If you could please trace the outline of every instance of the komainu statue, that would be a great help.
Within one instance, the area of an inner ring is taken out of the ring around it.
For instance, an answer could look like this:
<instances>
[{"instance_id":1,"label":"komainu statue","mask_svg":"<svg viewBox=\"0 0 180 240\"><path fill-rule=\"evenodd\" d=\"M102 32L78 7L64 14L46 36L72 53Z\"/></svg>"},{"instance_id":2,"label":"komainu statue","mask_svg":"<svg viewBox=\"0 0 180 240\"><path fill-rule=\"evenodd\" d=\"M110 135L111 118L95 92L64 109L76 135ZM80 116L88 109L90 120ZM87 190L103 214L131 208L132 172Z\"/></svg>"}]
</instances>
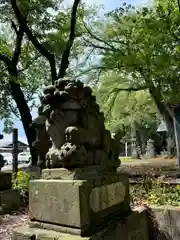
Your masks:
<instances>
[{"instance_id":1,"label":"komainu statue","mask_svg":"<svg viewBox=\"0 0 180 240\"><path fill-rule=\"evenodd\" d=\"M83 85L83 83L79 81L73 81L66 79L61 80L57 80L54 85L46 87L44 91L44 96L42 102L42 113L46 118L46 130L51 138L52 146L46 155L46 168L59 168L63 167L68 169L84 167L88 165L99 165L115 169L120 165L119 154L119 140L113 139L111 136L109 131L105 129L104 122L104 115L99 111L99 107L96 103L96 99L92 94L91 88Z\"/></svg>"}]
</instances>

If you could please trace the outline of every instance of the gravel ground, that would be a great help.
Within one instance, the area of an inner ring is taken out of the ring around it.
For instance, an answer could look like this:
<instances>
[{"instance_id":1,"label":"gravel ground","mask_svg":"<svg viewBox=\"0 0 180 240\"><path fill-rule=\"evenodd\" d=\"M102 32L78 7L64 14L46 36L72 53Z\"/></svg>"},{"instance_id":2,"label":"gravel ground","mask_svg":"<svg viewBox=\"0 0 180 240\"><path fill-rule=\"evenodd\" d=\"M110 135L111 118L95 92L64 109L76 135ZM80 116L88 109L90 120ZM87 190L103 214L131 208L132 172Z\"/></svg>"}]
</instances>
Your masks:
<instances>
[{"instance_id":1,"label":"gravel ground","mask_svg":"<svg viewBox=\"0 0 180 240\"><path fill-rule=\"evenodd\" d=\"M28 216L27 211L23 211L25 212L17 213L2 215L0 215L0 240L11 240L12 238L12 230L20 225L26 224L27 220L28 220Z\"/></svg>"},{"instance_id":2,"label":"gravel ground","mask_svg":"<svg viewBox=\"0 0 180 240\"><path fill-rule=\"evenodd\" d=\"M141 176L145 174L153 174L158 177L163 175L170 178L180 178L180 172L179 168L176 164L176 159L156 158L152 159L146 159L123 162L121 164L119 168L118 169L119 172L124 172L128 173L131 177L134 176Z\"/></svg>"}]
</instances>

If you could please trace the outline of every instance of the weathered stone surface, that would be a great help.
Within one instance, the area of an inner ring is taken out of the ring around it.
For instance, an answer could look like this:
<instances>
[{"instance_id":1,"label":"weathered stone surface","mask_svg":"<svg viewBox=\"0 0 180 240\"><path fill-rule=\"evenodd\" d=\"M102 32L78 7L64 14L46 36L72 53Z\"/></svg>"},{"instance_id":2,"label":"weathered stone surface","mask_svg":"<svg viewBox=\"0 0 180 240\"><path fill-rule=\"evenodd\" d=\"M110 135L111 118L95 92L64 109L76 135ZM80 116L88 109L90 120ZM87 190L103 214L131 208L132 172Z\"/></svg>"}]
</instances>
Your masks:
<instances>
[{"instance_id":1,"label":"weathered stone surface","mask_svg":"<svg viewBox=\"0 0 180 240\"><path fill-rule=\"evenodd\" d=\"M23 226L16 229L14 230L13 235L13 240L32 240L35 235L35 240L63 240L61 239L68 240L79 240L84 239L82 240L87 240L90 238L83 238L79 236L75 236L68 234L58 232L49 230L33 228L29 228L28 226Z\"/></svg>"},{"instance_id":2,"label":"weathered stone surface","mask_svg":"<svg viewBox=\"0 0 180 240\"><path fill-rule=\"evenodd\" d=\"M114 183L93 188L91 192L89 197L90 203L90 207L94 212L98 212L113 206L120 203L124 201L126 194L126 186L121 182L116 182L118 183Z\"/></svg>"},{"instance_id":3,"label":"weathered stone surface","mask_svg":"<svg viewBox=\"0 0 180 240\"><path fill-rule=\"evenodd\" d=\"M106 177L89 180L63 180L53 179L49 180L43 179L30 182L30 194L29 215L31 220L64 225L66 226L82 228L83 230L88 228L92 223L105 221L107 216L116 212L119 211L123 213L129 211L129 203L128 180L127 176L117 174L110 178Z\"/></svg>"},{"instance_id":4,"label":"weathered stone surface","mask_svg":"<svg viewBox=\"0 0 180 240\"><path fill-rule=\"evenodd\" d=\"M60 225L56 225L54 224L41 222L35 221L29 221L28 225L30 228L34 228L50 230L58 232L70 234L75 235L79 235L77 236L81 235L82 231L80 228L74 228Z\"/></svg>"},{"instance_id":5,"label":"weathered stone surface","mask_svg":"<svg viewBox=\"0 0 180 240\"><path fill-rule=\"evenodd\" d=\"M89 224L88 202L87 195L84 191L83 186L84 181L80 180L71 181L73 180L35 180L30 183L30 196L29 213L30 219L64 225L70 226L79 227ZM81 212L79 211L81 207Z\"/></svg>"},{"instance_id":6,"label":"weathered stone surface","mask_svg":"<svg viewBox=\"0 0 180 240\"><path fill-rule=\"evenodd\" d=\"M161 206L159 207L151 206L151 213L149 217L151 217L152 227L151 231L152 235L151 237L153 238L160 239L168 239L179 240L180 238L180 208L178 207L167 206L169 205L165 206Z\"/></svg>"},{"instance_id":7,"label":"weathered stone surface","mask_svg":"<svg viewBox=\"0 0 180 240\"><path fill-rule=\"evenodd\" d=\"M137 140L134 136L131 141L131 149L132 155L131 153L132 157L133 158L140 158L140 155L138 149Z\"/></svg>"},{"instance_id":8,"label":"weathered stone surface","mask_svg":"<svg viewBox=\"0 0 180 240\"><path fill-rule=\"evenodd\" d=\"M147 213L145 208L135 208L130 215L126 218L124 222L121 221L117 222L116 226L115 231L112 230L105 233L104 235L106 236L108 235L109 236L108 240L112 239L116 240L120 239L127 240L149 240L148 226L147 219ZM108 229L112 228L111 227L111 224L110 223Z\"/></svg>"},{"instance_id":9,"label":"weathered stone surface","mask_svg":"<svg viewBox=\"0 0 180 240\"><path fill-rule=\"evenodd\" d=\"M21 199L19 191L15 190L6 190L4 191L0 191L0 208L1 206L0 214L9 213L12 211L17 210L18 210L21 204Z\"/></svg>"},{"instance_id":10,"label":"weathered stone surface","mask_svg":"<svg viewBox=\"0 0 180 240\"><path fill-rule=\"evenodd\" d=\"M111 178L116 175L114 172L106 171L108 170L104 167L91 166L87 166L83 168L77 168L70 170L69 170L65 168L43 169L41 177L44 179L54 179L71 180L75 179L80 180L95 179L99 176L106 176L106 178ZM124 179L128 177L126 174L118 174L118 178L120 179Z\"/></svg>"},{"instance_id":11,"label":"weathered stone surface","mask_svg":"<svg viewBox=\"0 0 180 240\"><path fill-rule=\"evenodd\" d=\"M72 235L65 233L61 233L56 231L44 230L46 229L31 228L27 226L18 228L14 230L14 240L28 240L33 239L32 237L34 236L34 239L39 240L55 240L53 239L62 240L149 240L148 233L147 221L146 210L144 209L140 208L136 209L122 221L117 219L112 218L109 222L108 226L104 226L102 230L84 237L80 236ZM93 228L92 231L93 233Z\"/></svg>"},{"instance_id":12,"label":"weathered stone surface","mask_svg":"<svg viewBox=\"0 0 180 240\"><path fill-rule=\"evenodd\" d=\"M156 156L155 151L154 140L150 139L147 141L146 154L146 156L150 158L154 158Z\"/></svg>"},{"instance_id":13,"label":"weathered stone surface","mask_svg":"<svg viewBox=\"0 0 180 240\"><path fill-rule=\"evenodd\" d=\"M11 183L12 178L12 174L10 173L0 172L0 191L6 190L10 190L12 185L12 181Z\"/></svg>"},{"instance_id":14,"label":"weathered stone surface","mask_svg":"<svg viewBox=\"0 0 180 240\"><path fill-rule=\"evenodd\" d=\"M96 98L92 94L92 90L88 87L84 87L83 82L66 79L61 79L56 81L55 85L46 87L42 101L41 111L39 113L40 115L35 124L38 125L37 134L39 136L36 142L36 147L41 149L41 158L40 162L43 164L42 146L41 142L48 146L47 141L40 132L46 135L44 130L46 130L51 138L52 142L52 146L46 155L46 168L71 168L82 167L91 165L106 166L106 168L115 170L120 165L119 156L119 139L116 137L112 139L109 131L105 129L103 112L102 114L99 110L99 106L96 102ZM41 126L41 130L38 130L39 126Z\"/></svg>"}]
</instances>

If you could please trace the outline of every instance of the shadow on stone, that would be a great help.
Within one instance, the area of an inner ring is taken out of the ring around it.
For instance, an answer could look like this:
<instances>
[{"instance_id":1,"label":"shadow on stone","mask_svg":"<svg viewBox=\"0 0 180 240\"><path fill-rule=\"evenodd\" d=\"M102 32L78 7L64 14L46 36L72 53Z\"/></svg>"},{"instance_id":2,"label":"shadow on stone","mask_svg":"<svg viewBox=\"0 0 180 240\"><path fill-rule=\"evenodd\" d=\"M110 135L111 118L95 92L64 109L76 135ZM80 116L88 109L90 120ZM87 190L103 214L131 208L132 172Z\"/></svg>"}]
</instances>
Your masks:
<instances>
[{"instance_id":1,"label":"shadow on stone","mask_svg":"<svg viewBox=\"0 0 180 240\"><path fill-rule=\"evenodd\" d=\"M153 212L150 208L147 207L147 218L148 224L149 236L149 240L173 240L173 239L169 234L167 231L163 230L161 230L159 225Z\"/></svg>"}]
</instances>

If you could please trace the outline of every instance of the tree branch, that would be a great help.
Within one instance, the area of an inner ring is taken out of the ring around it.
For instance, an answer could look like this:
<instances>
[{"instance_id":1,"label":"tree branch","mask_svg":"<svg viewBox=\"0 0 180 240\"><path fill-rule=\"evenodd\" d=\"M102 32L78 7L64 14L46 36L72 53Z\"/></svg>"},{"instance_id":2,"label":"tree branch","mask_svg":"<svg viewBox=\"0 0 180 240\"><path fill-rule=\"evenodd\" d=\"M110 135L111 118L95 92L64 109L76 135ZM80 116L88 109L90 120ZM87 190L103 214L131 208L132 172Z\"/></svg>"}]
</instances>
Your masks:
<instances>
[{"instance_id":1,"label":"tree branch","mask_svg":"<svg viewBox=\"0 0 180 240\"><path fill-rule=\"evenodd\" d=\"M17 28L14 22L12 22L12 26L14 29L17 35L16 41L16 45L12 59L11 59L3 54L1 52L0 55L0 61L3 61L7 66L7 68L8 72L12 74L12 71L14 75L17 74L17 65L21 51L21 46L24 33L24 25L21 25L18 31Z\"/></svg>"},{"instance_id":2,"label":"tree branch","mask_svg":"<svg viewBox=\"0 0 180 240\"><path fill-rule=\"evenodd\" d=\"M63 78L65 74L69 64L69 57L70 53L75 37L76 20L76 15L78 6L80 2L80 0L74 0L74 3L72 9L71 17L70 32L68 42L67 40L65 51L63 53L61 61L60 69L58 74L58 78Z\"/></svg>"},{"instance_id":3,"label":"tree branch","mask_svg":"<svg viewBox=\"0 0 180 240\"><path fill-rule=\"evenodd\" d=\"M33 35L31 31L27 26L26 29L26 33L29 39L38 51L49 61L51 71L52 85L56 79L57 81L57 76L56 67L55 58L54 54L50 53L49 51L44 48L42 44L38 42L37 38L34 36Z\"/></svg>"},{"instance_id":4,"label":"tree branch","mask_svg":"<svg viewBox=\"0 0 180 240\"><path fill-rule=\"evenodd\" d=\"M98 45L93 43L88 40L84 38L81 38L84 40L86 48L87 47L92 47L98 49L100 49L108 51L112 51L112 48ZM89 45L87 44L85 43L89 43Z\"/></svg>"},{"instance_id":5,"label":"tree branch","mask_svg":"<svg viewBox=\"0 0 180 240\"><path fill-rule=\"evenodd\" d=\"M19 62L19 57L21 53L21 47L24 34L24 23L22 26L21 24L18 31L16 27L14 23L14 28L17 35L16 40L16 48L15 46L14 54L12 60L12 64L15 66L17 66L18 60Z\"/></svg>"},{"instance_id":6,"label":"tree branch","mask_svg":"<svg viewBox=\"0 0 180 240\"><path fill-rule=\"evenodd\" d=\"M177 0L178 4L179 11L180 13L180 0Z\"/></svg>"},{"instance_id":7,"label":"tree branch","mask_svg":"<svg viewBox=\"0 0 180 240\"><path fill-rule=\"evenodd\" d=\"M34 46L49 62L51 70L52 82L53 84L56 79L57 79L56 66L55 62L55 58L54 54L50 53L47 49L45 49L43 45L37 40L36 36L34 36L32 32L28 26L26 20L25 22L25 18L18 8L16 0L11 0L11 5L16 17L18 21L20 26L23 26L24 24L24 30L28 37L31 42Z\"/></svg>"},{"instance_id":8,"label":"tree branch","mask_svg":"<svg viewBox=\"0 0 180 240\"><path fill-rule=\"evenodd\" d=\"M116 93L120 91L127 91L131 92L135 91L133 92L138 91L149 89L149 86L145 85L147 86L143 86L138 88L129 87L131 88L115 88L109 93Z\"/></svg>"},{"instance_id":9,"label":"tree branch","mask_svg":"<svg viewBox=\"0 0 180 240\"><path fill-rule=\"evenodd\" d=\"M0 77L2 77L4 72L8 70L8 69L7 65L5 68L1 70L0 75Z\"/></svg>"},{"instance_id":10,"label":"tree branch","mask_svg":"<svg viewBox=\"0 0 180 240\"><path fill-rule=\"evenodd\" d=\"M7 66L11 65L11 61L8 57L1 53L0 54L0 61L3 61Z\"/></svg>"},{"instance_id":11,"label":"tree branch","mask_svg":"<svg viewBox=\"0 0 180 240\"><path fill-rule=\"evenodd\" d=\"M15 116L17 119L20 119L20 116L18 112L17 113L17 108L16 108L11 104L8 105L11 111Z\"/></svg>"},{"instance_id":12,"label":"tree branch","mask_svg":"<svg viewBox=\"0 0 180 240\"><path fill-rule=\"evenodd\" d=\"M110 70L114 69L116 68L112 68L112 69L108 67L102 66L93 66L92 68L88 69L85 70L81 72L77 75L74 77L76 79L85 74L89 73L89 72L97 70L101 71L105 70L103 71Z\"/></svg>"},{"instance_id":13,"label":"tree branch","mask_svg":"<svg viewBox=\"0 0 180 240\"><path fill-rule=\"evenodd\" d=\"M82 21L85 28L89 35L94 39L105 44L106 45L111 49L114 51L116 51L116 48L115 47L104 40L99 38L100 37L95 36L87 26L84 21Z\"/></svg>"},{"instance_id":14,"label":"tree branch","mask_svg":"<svg viewBox=\"0 0 180 240\"><path fill-rule=\"evenodd\" d=\"M11 20L11 23L12 27L17 35L18 35L18 30L16 25L13 20L12 22Z\"/></svg>"},{"instance_id":15,"label":"tree branch","mask_svg":"<svg viewBox=\"0 0 180 240\"><path fill-rule=\"evenodd\" d=\"M77 68L80 68L86 65L87 62L93 53L95 49L96 48L94 48L90 49L90 50L86 57L85 58L85 59L82 63L77 66Z\"/></svg>"},{"instance_id":16,"label":"tree branch","mask_svg":"<svg viewBox=\"0 0 180 240\"><path fill-rule=\"evenodd\" d=\"M40 56L38 54L34 59L28 62L27 63L25 67L18 70L18 73L22 72L28 69Z\"/></svg>"},{"instance_id":17,"label":"tree branch","mask_svg":"<svg viewBox=\"0 0 180 240\"><path fill-rule=\"evenodd\" d=\"M92 82L92 87L97 87L97 85L100 81L100 77L103 72L103 69L99 69L98 73L97 74L97 79ZM91 80L89 80L88 83L91 83Z\"/></svg>"}]
</instances>

